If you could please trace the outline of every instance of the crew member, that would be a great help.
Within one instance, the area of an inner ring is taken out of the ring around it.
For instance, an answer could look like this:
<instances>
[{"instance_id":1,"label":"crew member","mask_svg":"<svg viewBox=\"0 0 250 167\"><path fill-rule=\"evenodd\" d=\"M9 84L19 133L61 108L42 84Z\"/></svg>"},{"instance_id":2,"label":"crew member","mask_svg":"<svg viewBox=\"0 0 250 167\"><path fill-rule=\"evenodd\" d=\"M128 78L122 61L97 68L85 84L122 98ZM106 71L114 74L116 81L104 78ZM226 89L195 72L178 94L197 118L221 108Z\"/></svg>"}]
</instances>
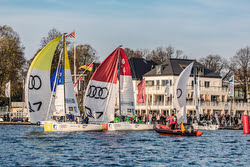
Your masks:
<instances>
[{"instance_id":1,"label":"crew member","mask_svg":"<svg viewBox=\"0 0 250 167\"><path fill-rule=\"evenodd\" d=\"M170 125L171 129L175 129L176 123L177 123L177 119L175 115L174 116L174 112L170 118Z\"/></svg>"}]
</instances>

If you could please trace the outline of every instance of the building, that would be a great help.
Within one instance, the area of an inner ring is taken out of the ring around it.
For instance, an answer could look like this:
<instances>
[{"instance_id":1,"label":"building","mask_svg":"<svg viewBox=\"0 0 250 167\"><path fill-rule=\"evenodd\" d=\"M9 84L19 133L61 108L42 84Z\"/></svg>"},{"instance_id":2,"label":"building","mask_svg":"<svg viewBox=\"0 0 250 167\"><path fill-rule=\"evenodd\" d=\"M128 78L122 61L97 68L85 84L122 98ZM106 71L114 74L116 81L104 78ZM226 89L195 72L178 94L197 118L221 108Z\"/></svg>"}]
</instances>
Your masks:
<instances>
[{"instance_id":1,"label":"building","mask_svg":"<svg viewBox=\"0 0 250 167\"><path fill-rule=\"evenodd\" d=\"M228 98L227 94L227 87L223 87L223 82L221 76L206 68L201 64L194 60L182 59L174 59L170 58L164 63L160 65L155 65L155 67L144 74L140 77L134 77L138 74L133 75L134 88L135 92L135 104L137 114L147 114L151 112L158 114L170 114L170 112L174 110L173 105L173 91L174 85L178 77L185 67L186 67L193 61L195 61L196 72L199 78L200 92L199 103L204 113L211 114L215 113L224 114L224 113L241 115L244 114L250 114L248 108L250 108L248 103L241 102L239 103L233 102ZM194 70L192 70L191 74L188 81L187 110L187 114L193 114L195 109L194 100L194 76L193 74ZM140 104L137 103L137 96L138 92L137 85L140 81L141 78L144 78L146 87L145 89L146 97L146 103ZM137 67L131 64L132 72L137 72ZM169 93L170 94L166 95L166 90L169 89ZM167 83L169 83L169 87L167 87Z\"/></svg>"}]
</instances>

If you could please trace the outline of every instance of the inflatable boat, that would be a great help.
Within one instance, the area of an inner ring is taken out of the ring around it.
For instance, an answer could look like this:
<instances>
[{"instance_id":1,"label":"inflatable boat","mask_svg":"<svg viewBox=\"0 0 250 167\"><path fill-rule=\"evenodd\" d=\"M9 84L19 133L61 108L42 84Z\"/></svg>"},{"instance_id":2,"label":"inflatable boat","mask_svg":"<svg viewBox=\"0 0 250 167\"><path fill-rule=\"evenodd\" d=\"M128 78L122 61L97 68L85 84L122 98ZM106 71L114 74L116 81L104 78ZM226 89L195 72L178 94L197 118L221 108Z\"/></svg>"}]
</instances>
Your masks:
<instances>
[{"instance_id":1,"label":"inflatable boat","mask_svg":"<svg viewBox=\"0 0 250 167\"><path fill-rule=\"evenodd\" d=\"M162 125L158 124L159 125L154 126L154 130L159 134L161 135L176 136L201 136L202 134L202 132L198 130L188 130L190 129L183 131L180 129L175 129L173 130L171 129L167 126Z\"/></svg>"}]
</instances>

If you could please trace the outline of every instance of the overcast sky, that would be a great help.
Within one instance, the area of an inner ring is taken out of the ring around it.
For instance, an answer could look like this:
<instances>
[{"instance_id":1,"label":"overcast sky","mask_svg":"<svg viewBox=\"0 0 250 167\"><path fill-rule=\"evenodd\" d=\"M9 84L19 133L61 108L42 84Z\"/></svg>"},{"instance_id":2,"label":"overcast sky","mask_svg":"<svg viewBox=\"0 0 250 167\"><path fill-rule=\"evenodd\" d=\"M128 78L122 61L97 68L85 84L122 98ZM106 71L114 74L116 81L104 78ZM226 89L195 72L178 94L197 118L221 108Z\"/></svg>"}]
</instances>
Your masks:
<instances>
[{"instance_id":1,"label":"overcast sky","mask_svg":"<svg viewBox=\"0 0 250 167\"><path fill-rule=\"evenodd\" d=\"M177 49L182 50L189 58L196 59L212 54L218 54L225 58L232 57L239 49L250 45L250 0L0 0L0 24L10 26L20 35L22 44L25 46L25 56L28 60L33 56L39 47L42 37L46 37L49 31L54 28L61 32L65 32L69 33L76 29L76 38L77 44L90 44L97 52L97 56L102 60L121 44L126 47L133 49L154 49L159 46L166 46L170 45Z\"/></svg>"}]
</instances>

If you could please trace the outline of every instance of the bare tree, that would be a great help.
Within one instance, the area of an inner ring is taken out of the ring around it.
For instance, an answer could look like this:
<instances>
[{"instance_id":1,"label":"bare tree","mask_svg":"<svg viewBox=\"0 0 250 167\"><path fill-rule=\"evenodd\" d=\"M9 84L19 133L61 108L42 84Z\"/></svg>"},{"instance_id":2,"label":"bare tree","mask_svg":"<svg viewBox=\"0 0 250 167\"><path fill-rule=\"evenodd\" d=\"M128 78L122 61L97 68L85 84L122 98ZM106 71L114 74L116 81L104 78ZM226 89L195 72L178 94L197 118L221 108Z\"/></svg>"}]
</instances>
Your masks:
<instances>
[{"instance_id":1,"label":"bare tree","mask_svg":"<svg viewBox=\"0 0 250 167\"><path fill-rule=\"evenodd\" d=\"M250 47L248 46L246 47L241 49L236 52L235 56L233 56L232 60L231 58L233 70L235 75L235 79L240 85L240 87L244 93L244 101L247 102L247 87L246 85L250 77L250 73L249 69L250 63Z\"/></svg>"},{"instance_id":2,"label":"bare tree","mask_svg":"<svg viewBox=\"0 0 250 167\"><path fill-rule=\"evenodd\" d=\"M229 71L229 66L227 60L222 58L221 56L216 54L217 55L208 55L207 57L203 58L202 58L198 61L205 66L207 68L211 70L217 74L222 76L223 74L223 77L228 74L230 70Z\"/></svg>"}]
</instances>

